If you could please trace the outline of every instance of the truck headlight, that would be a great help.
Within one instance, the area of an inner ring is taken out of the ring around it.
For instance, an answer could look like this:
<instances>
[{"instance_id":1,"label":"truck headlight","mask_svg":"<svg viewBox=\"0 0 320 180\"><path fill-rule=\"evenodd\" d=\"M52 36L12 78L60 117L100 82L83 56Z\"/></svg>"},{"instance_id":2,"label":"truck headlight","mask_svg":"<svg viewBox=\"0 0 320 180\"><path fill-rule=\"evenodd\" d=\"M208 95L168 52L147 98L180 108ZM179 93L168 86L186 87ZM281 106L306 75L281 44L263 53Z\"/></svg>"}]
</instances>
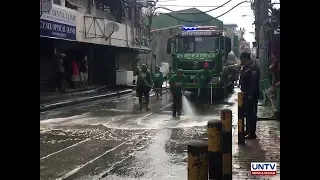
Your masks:
<instances>
[{"instance_id":1,"label":"truck headlight","mask_svg":"<svg viewBox=\"0 0 320 180\"><path fill-rule=\"evenodd\" d=\"M220 81L220 77L214 77L211 79L211 83L219 83Z\"/></svg>"}]
</instances>

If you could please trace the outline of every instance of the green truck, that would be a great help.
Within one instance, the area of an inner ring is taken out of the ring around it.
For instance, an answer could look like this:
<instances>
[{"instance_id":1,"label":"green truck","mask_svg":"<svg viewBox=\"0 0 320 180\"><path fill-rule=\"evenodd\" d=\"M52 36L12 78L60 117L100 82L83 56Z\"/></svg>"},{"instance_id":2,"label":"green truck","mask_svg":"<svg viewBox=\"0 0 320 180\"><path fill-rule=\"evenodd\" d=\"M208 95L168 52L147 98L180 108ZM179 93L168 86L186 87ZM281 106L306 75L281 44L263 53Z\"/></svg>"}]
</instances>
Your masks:
<instances>
[{"instance_id":1,"label":"green truck","mask_svg":"<svg viewBox=\"0 0 320 180\"><path fill-rule=\"evenodd\" d=\"M171 54L173 58L172 64L172 68L174 71L178 69L183 69L184 73L188 79L186 90L196 93L197 91L197 81L194 76L202 69L205 62L209 63L209 69L211 72L212 79L208 87L208 88L212 88L212 94L214 99L222 99L226 97L228 93L233 91L235 82L237 78L237 65L231 65L227 63L228 53L231 52L231 39L225 35L224 31L215 26L202 26L188 27L182 26L180 31L176 32L173 38L169 38L167 44L167 53Z\"/></svg>"}]
</instances>

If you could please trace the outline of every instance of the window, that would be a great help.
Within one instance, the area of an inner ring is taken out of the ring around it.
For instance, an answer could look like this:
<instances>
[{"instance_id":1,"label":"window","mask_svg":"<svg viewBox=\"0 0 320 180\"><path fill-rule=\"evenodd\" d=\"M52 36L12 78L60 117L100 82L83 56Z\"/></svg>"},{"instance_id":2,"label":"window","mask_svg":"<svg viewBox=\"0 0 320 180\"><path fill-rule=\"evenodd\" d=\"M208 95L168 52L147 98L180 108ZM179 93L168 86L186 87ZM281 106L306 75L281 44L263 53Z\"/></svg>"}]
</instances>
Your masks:
<instances>
[{"instance_id":1,"label":"window","mask_svg":"<svg viewBox=\"0 0 320 180\"><path fill-rule=\"evenodd\" d=\"M219 37L217 36L192 36L188 37L180 37L177 41L177 51L181 53L192 53L196 52L201 53L206 52L210 52L214 53L219 51Z\"/></svg>"},{"instance_id":2,"label":"window","mask_svg":"<svg viewBox=\"0 0 320 180\"><path fill-rule=\"evenodd\" d=\"M78 9L76 5L73 5L73 4L68 1L70 0L66 0L65 3L65 7L76 10ZM77 1L78 0L75 0L75 4Z\"/></svg>"},{"instance_id":3,"label":"window","mask_svg":"<svg viewBox=\"0 0 320 180\"><path fill-rule=\"evenodd\" d=\"M60 5L62 5L61 0L53 0L53 4Z\"/></svg>"},{"instance_id":4,"label":"window","mask_svg":"<svg viewBox=\"0 0 320 180\"><path fill-rule=\"evenodd\" d=\"M122 7L120 0L116 1L102 0L97 0L95 1L96 7L96 9L105 13L112 15L114 17L115 21L120 23L124 21L125 17L125 13Z\"/></svg>"},{"instance_id":5,"label":"window","mask_svg":"<svg viewBox=\"0 0 320 180\"><path fill-rule=\"evenodd\" d=\"M127 17L128 15L128 20L131 21L132 19L132 8L133 10L132 6L128 6L128 12Z\"/></svg>"}]
</instances>

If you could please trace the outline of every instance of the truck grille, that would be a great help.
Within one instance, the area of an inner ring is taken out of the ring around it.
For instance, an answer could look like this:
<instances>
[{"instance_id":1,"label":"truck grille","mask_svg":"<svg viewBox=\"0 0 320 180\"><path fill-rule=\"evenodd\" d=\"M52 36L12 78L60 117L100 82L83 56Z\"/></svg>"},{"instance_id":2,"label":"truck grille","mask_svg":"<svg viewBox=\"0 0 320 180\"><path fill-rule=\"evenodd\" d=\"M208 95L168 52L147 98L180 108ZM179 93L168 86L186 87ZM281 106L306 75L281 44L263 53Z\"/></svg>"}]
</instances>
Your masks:
<instances>
[{"instance_id":1,"label":"truck grille","mask_svg":"<svg viewBox=\"0 0 320 180\"><path fill-rule=\"evenodd\" d=\"M177 65L177 69L190 70L198 70L203 69L204 65L205 62L198 62L198 66L199 67L195 68L195 64L194 61L185 61L183 62L179 62ZM215 64L212 60L211 62L207 62L209 65L209 69L211 70L215 68Z\"/></svg>"}]
</instances>

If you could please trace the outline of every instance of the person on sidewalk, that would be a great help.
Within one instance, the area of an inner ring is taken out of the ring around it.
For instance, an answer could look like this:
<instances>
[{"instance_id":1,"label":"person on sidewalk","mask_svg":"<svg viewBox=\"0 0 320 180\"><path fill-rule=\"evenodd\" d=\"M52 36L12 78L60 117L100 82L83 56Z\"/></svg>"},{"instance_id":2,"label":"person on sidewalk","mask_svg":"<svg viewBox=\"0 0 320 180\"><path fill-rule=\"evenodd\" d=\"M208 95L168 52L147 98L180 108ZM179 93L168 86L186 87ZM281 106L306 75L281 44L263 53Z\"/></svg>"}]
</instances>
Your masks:
<instances>
[{"instance_id":1,"label":"person on sidewalk","mask_svg":"<svg viewBox=\"0 0 320 180\"><path fill-rule=\"evenodd\" d=\"M160 67L158 66L156 66L156 71L153 76L154 87L157 99L159 99L159 95L160 97L161 101L162 99L162 92L163 78L163 74L160 70Z\"/></svg>"},{"instance_id":2,"label":"person on sidewalk","mask_svg":"<svg viewBox=\"0 0 320 180\"><path fill-rule=\"evenodd\" d=\"M272 75L272 83L271 87L265 90L266 95L269 99L271 102L271 106L272 104L273 109L277 109L275 108L276 104L276 88L278 88L280 84L280 63L278 59L275 55L276 54L271 54L272 62L272 63L269 67L269 69Z\"/></svg>"},{"instance_id":3,"label":"person on sidewalk","mask_svg":"<svg viewBox=\"0 0 320 180\"><path fill-rule=\"evenodd\" d=\"M208 104L208 98L209 100L208 94L209 96L208 86L211 79L211 73L209 69L208 71L209 65L206 61L204 64L204 69L200 70L196 75L195 77L197 81L198 93L198 101L197 106L204 109L205 105Z\"/></svg>"},{"instance_id":4,"label":"person on sidewalk","mask_svg":"<svg viewBox=\"0 0 320 180\"><path fill-rule=\"evenodd\" d=\"M257 114L257 110L259 94L259 89L260 71L258 66L252 61L250 57L250 53L244 52L242 52L240 56L241 64L243 65L243 69L241 73L241 91L244 92L244 105L246 121L246 130L247 136L246 134L246 139L255 139L256 137L256 132Z\"/></svg>"},{"instance_id":5,"label":"person on sidewalk","mask_svg":"<svg viewBox=\"0 0 320 180\"><path fill-rule=\"evenodd\" d=\"M64 83L65 73L64 62L63 62L66 55L64 53L60 53L55 47L54 52L54 58L56 70L56 79L58 88L61 93L64 93L65 91L65 87Z\"/></svg>"},{"instance_id":6,"label":"person on sidewalk","mask_svg":"<svg viewBox=\"0 0 320 180\"><path fill-rule=\"evenodd\" d=\"M145 97L146 107L147 105L146 110L150 110L149 103L149 96L151 88L152 88L153 84L151 73L147 68L146 64L142 64L142 69L138 68L135 73L135 75L139 76L137 78L137 91L139 99L139 107L138 111L141 111L143 108L143 101L142 97L144 96Z\"/></svg>"},{"instance_id":7,"label":"person on sidewalk","mask_svg":"<svg viewBox=\"0 0 320 180\"><path fill-rule=\"evenodd\" d=\"M181 116L182 106L182 99L183 91L187 82L187 80L186 76L183 75L183 71L182 69L178 69L176 74L170 77L169 81L170 87L171 93L172 91L173 105L173 115L174 119L178 115L179 118Z\"/></svg>"},{"instance_id":8,"label":"person on sidewalk","mask_svg":"<svg viewBox=\"0 0 320 180\"><path fill-rule=\"evenodd\" d=\"M80 79L79 70L78 63L74 58L72 61L72 81L75 88L79 88L78 87L80 84Z\"/></svg>"},{"instance_id":9,"label":"person on sidewalk","mask_svg":"<svg viewBox=\"0 0 320 180\"><path fill-rule=\"evenodd\" d=\"M80 77L81 87L84 88L86 87L88 80L88 63L87 58L89 57L85 56L84 57L82 60L83 61L80 61L79 65Z\"/></svg>"}]
</instances>

